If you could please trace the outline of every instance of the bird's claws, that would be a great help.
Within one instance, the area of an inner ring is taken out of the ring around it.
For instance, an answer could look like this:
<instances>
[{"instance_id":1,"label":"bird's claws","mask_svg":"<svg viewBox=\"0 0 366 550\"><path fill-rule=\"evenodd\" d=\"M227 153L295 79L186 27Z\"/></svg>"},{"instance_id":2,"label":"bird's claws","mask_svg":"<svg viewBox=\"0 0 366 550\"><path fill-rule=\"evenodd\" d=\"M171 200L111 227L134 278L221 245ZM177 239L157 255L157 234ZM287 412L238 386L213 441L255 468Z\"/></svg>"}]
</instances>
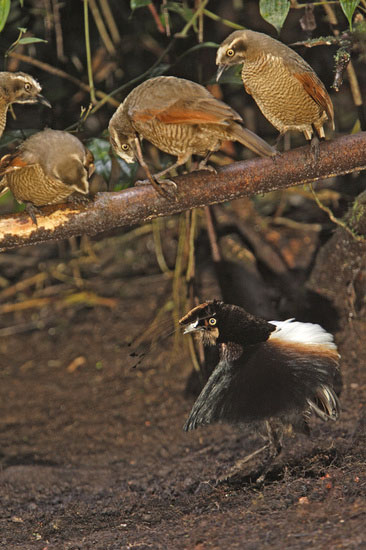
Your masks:
<instances>
[{"instance_id":1,"label":"bird's claws","mask_svg":"<svg viewBox=\"0 0 366 550\"><path fill-rule=\"evenodd\" d=\"M216 168L210 165L205 164L205 161L201 161L198 166L197 170L203 170L208 171L212 173L217 174L217 172Z\"/></svg>"},{"instance_id":2,"label":"bird's claws","mask_svg":"<svg viewBox=\"0 0 366 550\"><path fill-rule=\"evenodd\" d=\"M177 189L178 189L177 185L173 180L169 179L160 179L156 177L153 177L154 185L149 179L143 180L139 180L135 182L135 186L140 186L152 184L157 193L165 198L176 197Z\"/></svg>"},{"instance_id":3,"label":"bird's claws","mask_svg":"<svg viewBox=\"0 0 366 550\"><path fill-rule=\"evenodd\" d=\"M38 226L37 217L36 219L36 214L40 214L41 213L40 209L31 203L30 202L26 202L28 203L25 203L25 211L27 212L31 219L34 225Z\"/></svg>"}]
</instances>

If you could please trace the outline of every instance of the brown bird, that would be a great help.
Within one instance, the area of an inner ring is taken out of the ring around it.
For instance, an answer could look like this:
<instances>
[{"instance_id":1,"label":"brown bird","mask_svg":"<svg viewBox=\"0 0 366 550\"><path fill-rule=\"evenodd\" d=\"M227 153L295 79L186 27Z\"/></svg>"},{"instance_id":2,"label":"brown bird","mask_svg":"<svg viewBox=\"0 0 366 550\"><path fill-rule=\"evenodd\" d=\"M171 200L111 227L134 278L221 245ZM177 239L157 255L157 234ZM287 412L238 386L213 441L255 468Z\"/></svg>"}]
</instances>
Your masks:
<instances>
[{"instance_id":1,"label":"brown bird","mask_svg":"<svg viewBox=\"0 0 366 550\"><path fill-rule=\"evenodd\" d=\"M73 195L72 199L78 200L78 196L72 194L79 193L85 196L89 191L89 183L88 179L94 172L93 155L81 142L78 138L64 131L47 129L35 134L25 140L15 152L4 156L0 162L0 174L3 178L0 183L1 194L9 188L16 200L26 204L26 208L34 223L37 223L35 215L38 206L61 203Z\"/></svg>"},{"instance_id":2,"label":"brown bird","mask_svg":"<svg viewBox=\"0 0 366 550\"><path fill-rule=\"evenodd\" d=\"M177 162L153 177L159 183L159 178L172 169L184 164L193 154L206 157L200 164L200 168L204 168L210 154L219 149L224 140L238 141L259 155L266 156L275 156L275 150L262 139L252 132L242 126L243 121L239 114L223 102L213 97L211 93L201 85L182 78L160 76L146 81L137 87L128 95L112 117L109 124L110 141L117 154L128 163L134 162L137 158L142 166L146 167L142 155L138 137L146 139L164 152L177 156ZM155 184L147 171L151 183L157 188Z\"/></svg>"},{"instance_id":3,"label":"brown bird","mask_svg":"<svg viewBox=\"0 0 366 550\"><path fill-rule=\"evenodd\" d=\"M6 117L9 106L15 103L29 103L27 104L41 103L49 107L51 107L50 103L41 95L41 87L37 81L31 76L22 72L10 73L12 72L0 72L0 138L3 133L6 123Z\"/></svg>"},{"instance_id":4,"label":"brown bird","mask_svg":"<svg viewBox=\"0 0 366 550\"><path fill-rule=\"evenodd\" d=\"M290 130L296 130L304 133L306 139L311 141L314 130L321 139L325 137L323 126L327 119L334 130L334 115L332 102L323 84L313 70L300 55L282 43L262 33L247 30L233 32L222 43L217 52L216 62L218 66L217 79L219 79L225 69L234 65L243 64L241 76L247 93L252 95L263 114L280 132L280 136ZM312 143L316 146L317 140Z\"/></svg>"}]
</instances>

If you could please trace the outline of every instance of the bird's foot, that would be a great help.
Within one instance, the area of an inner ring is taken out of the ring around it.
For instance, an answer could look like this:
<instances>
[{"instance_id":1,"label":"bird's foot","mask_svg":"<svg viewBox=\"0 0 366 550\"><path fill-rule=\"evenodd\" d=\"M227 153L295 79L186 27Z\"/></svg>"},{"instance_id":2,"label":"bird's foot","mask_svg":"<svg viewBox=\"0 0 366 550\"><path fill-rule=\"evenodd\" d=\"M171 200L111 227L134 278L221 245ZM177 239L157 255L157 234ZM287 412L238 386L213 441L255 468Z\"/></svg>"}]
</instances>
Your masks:
<instances>
[{"instance_id":1,"label":"bird's foot","mask_svg":"<svg viewBox=\"0 0 366 550\"><path fill-rule=\"evenodd\" d=\"M36 219L36 214L41 214L41 210L36 206L33 204L29 202L25 202L25 210L29 215L33 223L37 226L38 226L37 217Z\"/></svg>"},{"instance_id":2,"label":"bird's foot","mask_svg":"<svg viewBox=\"0 0 366 550\"><path fill-rule=\"evenodd\" d=\"M76 205L84 205L84 206L90 203L91 202L91 198L87 195L77 192L75 192L69 196L66 201L67 202Z\"/></svg>"},{"instance_id":3,"label":"bird's foot","mask_svg":"<svg viewBox=\"0 0 366 550\"><path fill-rule=\"evenodd\" d=\"M217 174L217 170L213 166L205 164L205 160L202 160L198 165L197 171L198 170L203 170L211 172L215 174Z\"/></svg>"},{"instance_id":4,"label":"bird's foot","mask_svg":"<svg viewBox=\"0 0 366 550\"><path fill-rule=\"evenodd\" d=\"M135 186L149 185L149 184L153 186L157 193L166 198L171 198L176 196L177 190L177 184L173 180L169 179L165 179L154 176L153 175L152 180L148 179L144 180L139 180L135 182Z\"/></svg>"},{"instance_id":5,"label":"bird's foot","mask_svg":"<svg viewBox=\"0 0 366 550\"><path fill-rule=\"evenodd\" d=\"M230 468L230 470L218 478L217 477L216 483L218 484L230 481L240 473L241 473L245 464L250 461L254 458L259 454L265 451L269 448L269 444L267 444L253 452L245 457L237 461L236 462L233 467Z\"/></svg>"}]
</instances>

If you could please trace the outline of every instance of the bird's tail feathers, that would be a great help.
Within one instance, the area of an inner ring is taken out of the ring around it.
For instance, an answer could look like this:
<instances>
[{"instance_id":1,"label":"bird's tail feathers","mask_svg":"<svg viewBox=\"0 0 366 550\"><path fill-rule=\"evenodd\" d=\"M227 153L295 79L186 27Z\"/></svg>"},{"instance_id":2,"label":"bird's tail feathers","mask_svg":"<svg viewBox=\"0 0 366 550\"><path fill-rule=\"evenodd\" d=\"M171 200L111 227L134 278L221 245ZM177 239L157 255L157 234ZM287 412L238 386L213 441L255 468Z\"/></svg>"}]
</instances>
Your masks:
<instances>
[{"instance_id":1,"label":"bird's tail feathers","mask_svg":"<svg viewBox=\"0 0 366 550\"><path fill-rule=\"evenodd\" d=\"M333 389L326 385L320 385L313 399L309 399L307 400L310 410L324 421L332 420L335 421L339 418L340 412L340 403L338 398L336 394Z\"/></svg>"},{"instance_id":2,"label":"bird's tail feathers","mask_svg":"<svg viewBox=\"0 0 366 550\"><path fill-rule=\"evenodd\" d=\"M277 153L277 151L265 141L254 133L247 129L242 127L240 124L234 123L236 124L232 124L230 130L234 138L246 147L247 147L257 154L261 156L275 156Z\"/></svg>"}]
</instances>

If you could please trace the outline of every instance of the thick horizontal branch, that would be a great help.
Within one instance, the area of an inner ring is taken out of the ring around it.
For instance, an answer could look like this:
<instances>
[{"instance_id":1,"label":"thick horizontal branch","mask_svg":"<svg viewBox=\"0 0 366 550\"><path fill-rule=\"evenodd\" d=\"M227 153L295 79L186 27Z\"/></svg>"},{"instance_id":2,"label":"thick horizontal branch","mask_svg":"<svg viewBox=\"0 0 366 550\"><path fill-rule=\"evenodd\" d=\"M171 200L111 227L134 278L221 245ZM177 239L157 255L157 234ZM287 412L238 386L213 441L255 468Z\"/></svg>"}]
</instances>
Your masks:
<instances>
[{"instance_id":1,"label":"thick horizontal branch","mask_svg":"<svg viewBox=\"0 0 366 550\"><path fill-rule=\"evenodd\" d=\"M176 198L165 198L158 195L150 185L132 188L119 192L99 193L89 205L78 208L65 205L44 207L41 215L37 216L38 228L32 223L28 214L24 212L0 217L0 250L51 240L57 240L83 234L94 235L119 227L127 227L143 223L156 217L169 215L202 206L223 202L250 195L260 194L364 169L366 168L366 131L357 134L342 137L332 141L321 143L319 161L315 163L310 155L308 146L299 148L280 155L275 158L258 158L243 162L237 162L219 169L217 174L206 171L199 171L175 178L178 188Z\"/></svg>"}]
</instances>

